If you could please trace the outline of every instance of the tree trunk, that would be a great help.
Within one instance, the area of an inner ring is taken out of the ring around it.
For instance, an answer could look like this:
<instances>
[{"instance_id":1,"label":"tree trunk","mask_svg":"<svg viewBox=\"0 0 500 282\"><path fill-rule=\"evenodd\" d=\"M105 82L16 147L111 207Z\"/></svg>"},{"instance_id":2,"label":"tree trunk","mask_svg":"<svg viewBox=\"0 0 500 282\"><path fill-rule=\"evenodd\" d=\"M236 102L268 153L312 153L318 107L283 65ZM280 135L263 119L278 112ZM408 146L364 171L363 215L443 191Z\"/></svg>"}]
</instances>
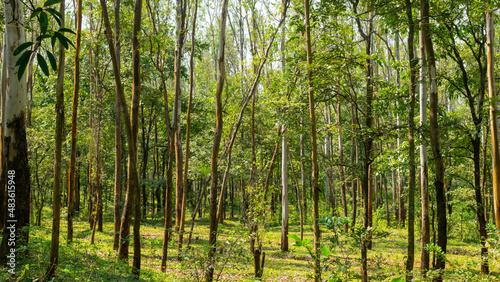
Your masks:
<instances>
[{"instance_id":1,"label":"tree trunk","mask_svg":"<svg viewBox=\"0 0 500 282\"><path fill-rule=\"evenodd\" d=\"M500 157L498 136L498 132L496 112L496 103L493 101L490 105L490 123L492 154L493 178L492 176L493 190L493 206L496 226L500 231ZM494 67L495 64L494 59L494 29L493 12L490 10L486 12L486 16L487 54L487 64L488 86L489 99L494 101L496 95Z\"/></svg>"},{"instance_id":2,"label":"tree trunk","mask_svg":"<svg viewBox=\"0 0 500 282\"><path fill-rule=\"evenodd\" d=\"M198 0L195 0L194 7L192 27L191 34L191 48L189 65L190 69L189 72L190 76L189 85L189 96L187 113L186 132L186 136L185 159L183 177L183 184L184 190L182 202L182 210L180 226L178 249L180 256L182 248L184 231L185 220L187 207L186 206L187 198L188 176L188 168L190 149L190 137L191 115L192 100L194 88L194 63L195 41L195 36L198 4Z\"/></svg>"},{"instance_id":3,"label":"tree trunk","mask_svg":"<svg viewBox=\"0 0 500 282\"><path fill-rule=\"evenodd\" d=\"M100 0L106 31L106 35L115 77L115 87L119 88L121 109L125 119L128 145L129 149L128 174L127 192L126 193L120 229L120 245L118 251L118 258L125 261L128 257L128 252L131 215L134 203L136 203L135 211L134 230L134 251L133 274L138 276L140 267L140 205L133 200L140 195L137 165L137 148L138 126L138 117L140 97L140 66L139 41L138 37L141 26L142 4L142 0L136 0L134 8L134 13L133 46L132 52L133 58L133 81L131 115L127 111L128 108L123 91L113 40L106 4L104 0Z\"/></svg>"},{"instance_id":4,"label":"tree trunk","mask_svg":"<svg viewBox=\"0 0 500 282\"><path fill-rule=\"evenodd\" d=\"M312 169L312 187L313 215L314 252L315 253L314 264L314 281L321 281L320 256L320 238L321 236L318 222L319 216L319 209L318 205L319 201L319 193L318 180L319 176L318 155L316 135L315 104L313 86L313 77L311 68L313 60L312 56L311 39L311 29L309 21L310 0L304 0L305 25L306 41L307 65L308 90L309 94L309 111L311 126L311 147Z\"/></svg>"},{"instance_id":5,"label":"tree trunk","mask_svg":"<svg viewBox=\"0 0 500 282\"><path fill-rule=\"evenodd\" d=\"M341 192L341 198L343 214L344 217L348 217L347 203L346 194L346 188L344 176L343 151L342 128L341 104L340 101L337 104L338 127L338 132L339 160L339 172ZM344 231L347 232L348 228L347 222L344 226Z\"/></svg>"},{"instance_id":6,"label":"tree trunk","mask_svg":"<svg viewBox=\"0 0 500 282\"><path fill-rule=\"evenodd\" d=\"M69 173L68 196L68 210L67 239L70 244L73 239L73 224L76 183L75 182L76 165L77 143L77 118L79 93L80 79L80 57L82 14L82 1L78 0L77 5L77 28L75 58L74 88L73 95L72 117L71 134L71 143L70 164Z\"/></svg>"},{"instance_id":7,"label":"tree trunk","mask_svg":"<svg viewBox=\"0 0 500 282\"><path fill-rule=\"evenodd\" d=\"M422 142L420 146L421 178L421 209L422 213L421 218L422 218L421 235L421 271L424 276L429 269L429 253L425 248L430 242L430 227L429 204L428 175L428 161L427 146L425 142ZM419 82L420 90L420 127L425 128L427 125L427 81L426 83L427 70L425 64L425 60L426 56L423 35L423 23L420 22L419 40L421 61L420 74L420 84ZM423 140L423 135L421 132L421 137Z\"/></svg>"},{"instance_id":8,"label":"tree trunk","mask_svg":"<svg viewBox=\"0 0 500 282\"><path fill-rule=\"evenodd\" d=\"M430 33L429 18L429 0L420 0L422 15L423 33L424 43L426 48L427 60L429 69L430 87L429 97L430 97L429 117L431 145L434 158L435 170L435 186L437 207L438 227L438 238L437 243L444 253L446 253L447 239L446 198L445 200L444 181L444 166L440 146L438 120L438 101L437 72L433 44ZM444 272L445 264L445 259L441 256L437 256L436 268ZM442 281L442 276L439 276L435 281Z\"/></svg>"},{"instance_id":9,"label":"tree trunk","mask_svg":"<svg viewBox=\"0 0 500 282\"><path fill-rule=\"evenodd\" d=\"M51 250L49 264L45 276L50 279L54 277L58 262L59 245L61 201L60 197L61 175L61 166L62 144L64 124L64 85L65 53L63 46L59 43L59 58L58 73L56 93L56 105L55 109L56 115L55 150L53 193L53 212L54 210L52 229ZM65 14L65 3L61 1L59 11L61 15ZM64 16L62 18L61 27L64 27ZM69 235L68 237L68 242L71 242ZM68 227L70 223L68 215Z\"/></svg>"},{"instance_id":10,"label":"tree trunk","mask_svg":"<svg viewBox=\"0 0 500 282\"><path fill-rule=\"evenodd\" d=\"M414 204L416 179L415 166L415 146L414 133L415 129L414 116L414 111L416 99L415 94L417 85L416 74L416 68L417 66L415 58L414 45L414 24L411 5L411 0L406 0L406 12L408 20L409 31L408 32L408 50L410 73L410 78L409 95L410 103L408 121L409 163L408 213L408 245L407 250L408 252L406 266L406 281L411 281L413 278L415 233L414 226L414 217L415 209Z\"/></svg>"},{"instance_id":11,"label":"tree trunk","mask_svg":"<svg viewBox=\"0 0 500 282\"><path fill-rule=\"evenodd\" d=\"M29 204L31 186L28 162L28 154L25 123L26 99L26 74L19 80L17 76L18 69L16 63L18 56L14 56L12 51L4 51L2 79L2 108L1 133L2 151L0 165L2 187L8 184L7 189L1 188L7 192L5 201L6 205L3 218L4 225L2 241L0 247L0 264L6 264L8 258L7 255L11 256L10 250L13 246L8 246L8 238L15 237L15 249L20 250L21 246L28 244L29 232L28 228L30 215ZM19 0L4 2L5 25L4 50L14 50L25 41L24 22L24 3ZM20 251L15 253L16 257L22 253L27 251ZM12 180L14 184L8 182Z\"/></svg>"},{"instance_id":12,"label":"tree trunk","mask_svg":"<svg viewBox=\"0 0 500 282\"><path fill-rule=\"evenodd\" d=\"M221 13L221 19L218 52L218 63L219 73L216 94L215 92L216 112L216 126L214 136L214 140L211 158L211 175L210 198L210 230L209 237L208 266L206 270L206 281L213 281L215 262L215 252L217 236L217 203L218 165L218 158L220 147L220 143L222 135L223 124L222 109L222 94L224 85L225 73L225 60L224 56L225 52L225 36L226 22L228 10L228 0L224 0L223 3Z\"/></svg>"},{"instance_id":13,"label":"tree trunk","mask_svg":"<svg viewBox=\"0 0 500 282\"><path fill-rule=\"evenodd\" d=\"M282 215L281 238L281 251L288 251L288 220L289 216L288 211L288 182L287 155L288 149L286 129L283 125L282 127L283 129L282 142L282 161L281 165L282 187Z\"/></svg>"}]
</instances>

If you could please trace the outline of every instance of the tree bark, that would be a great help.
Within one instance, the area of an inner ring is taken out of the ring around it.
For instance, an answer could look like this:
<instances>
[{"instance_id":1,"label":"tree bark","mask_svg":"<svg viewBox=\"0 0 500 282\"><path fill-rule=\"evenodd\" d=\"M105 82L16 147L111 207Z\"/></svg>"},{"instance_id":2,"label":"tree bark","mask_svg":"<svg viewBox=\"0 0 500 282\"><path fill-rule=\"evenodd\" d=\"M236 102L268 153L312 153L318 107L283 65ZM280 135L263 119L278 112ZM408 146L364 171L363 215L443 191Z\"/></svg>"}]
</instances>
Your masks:
<instances>
[{"instance_id":1,"label":"tree bark","mask_svg":"<svg viewBox=\"0 0 500 282\"><path fill-rule=\"evenodd\" d=\"M62 144L64 124L64 85L65 53L64 47L59 43L58 74L56 92L56 105L55 109L56 115L55 150L53 193L53 208L54 212L53 217L52 230L51 249L49 263L45 276L50 279L50 278L54 278L58 263L60 224L61 201L60 197L61 175L61 166ZM61 15L65 14L65 3L61 1L59 11ZM64 27L64 16L61 18L61 27ZM69 214L68 212L68 227L69 225ZM70 238L68 235L68 242L71 242Z\"/></svg>"},{"instance_id":2,"label":"tree bark","mask_svg":"<svg viewBox=\"0 0 500 282\"><path fill-rule=\"evenodd\" d=\"M309 98L309 113L311 125L311 148L312 170L312 188L313 216L314 251L315 255L314 260L314 281L321 281L320 250L320 240L321 236L318 222L319 216L319 209L318 205L319 201L319 192L318 181L319 175L318 158L318 154L316 136L315 102L314 97L314 87L312 71L311 69L313 60L312 56L310 22L309 24L310 6L310 0L304 0L305 28L306 37L307 69L308 90Z\"/></svg>"},{"instance_id":3,"label":"tree bark","mask_svg":"<svg viewBox=\"0 0 500 282\"><path fill-rule=\"evenodd\" d=\"M5 264L7 260L7 255L12 247L7 244L11 234L15 234L15 247L17 251L22 246L28 244L29 232L30 204L29 204L31 188L25 122L26 100L26 74L19 80L16 75L18 70L16 63L18 56L14 56L13 52L18 46L26 41L24 27L24 3L19 0L4 2L5 41L4 50L2 81L2 106L1 136L2 140L1 169L0 168L3 185L8 184L7 189L2 189L7 192L5 201L6 205L4 212L4 225L2 241L0 245L0 264ZM10 205L15 201L14 210ZM27 251L19 251L16 256ZM15 183L9 183L9 179ZM9 228L13 225L15 229Z\"/></svg>"},{"instance_id":4,"label":"tree bark","mask_svg":"<svg viewBox=\"0 0 500 282\"><path fill-rule=\"evenodd\" d=\"M444 187L444 165L440 147L438 119L438 102L437 71L433 43L431 38L429 20L429 0L420 0L422 15L423 30L422 35L426 49L427 59L429 69L430 89L429 95L430 99L429 115L430 133L432 152L434 157L435 173L435 186L437 207L438 227L438 238L437 243L443 253L446 253L447 237L446 201ZM437 256L436 264L436 268L444 272L445 264L445 259L441 256ZM442 274L435 281L442 281Z\"/></svg>"},{"instance_id":5,"label":"tree bark","mask_svg":"<svg viewBox=\"0 0 500 282\"><path fill-rule=\"evenodd\" d=\"M82 15L82 1L78 0L77 5L77 23L75 57L74 89L73 94L72 119L71 132L71 143L70 164L69 173L68 196L68 212L67 239L70 244L73 239L73 222L76 184L75 183L76 162L77 146L77 118L79 93L80 79L80 59Z\"/></svg>"},{"instance_id":6,"label":"tree bark","mask_svg":"<svg viewBox=\"0 0 500 282\"><path fill-rule=\"evenodd\" d=\"M421 178L420 184L421 188L421 216L422 220L421 229L421 273L425 276L427 271L429 270L429 253L425 248L430 242L430 227L429 204L428 175L428 161L427 144L423 141L420 146ZM420 22L419 38L421 66L420 69L420 84L419 82L420 89L420 126L423 130L427 125L427 84L426 79L427 73L427 69L425 65L425 59L426 57L424 40L423 35L423 23ZM422 140L424 136L422 132L421 136Z\"/></svg>"},{"instance_id":7,"label":"tree bark","mask_svg":"<svg viewBox=\"0 0 500 282\"><path fill-rule=\"evenodd\" d=\"M408 20L408 50L410 74L409 98L410 100L408 122L409 163L409 176L408 199L408 245L407 250L408 252L406 266L406 281L412 281L413 277L415 238L414 222L415 210L414 204L416 180L415 173L415 146L414 133L415 129L414 116L416 99L415 94L417 85L416 74L416 68L417 66L415 58L414 45L414 24L411 4L411 0L406 0L406 12Z\"/></svg>"},{"instance_id":8,"label":"tree bark","mask_svg":"<svg viewBox=\"0 0 500 282\"><path fill-rule=\"evenodd\" d=\"M121 211L122 185L122 166L121 162L122 154L122 136L121 138L122 131L121 120L120 95L117 88L115 88L115 170L114 193L114 227L113 246L113 250L118 250L119 244L120 223ZM115 22L115 47L116 58L118 65L118 73L120 73L120 68L121 46L119 41L120 39L120 0L115 0L114 8Z\"/></svg>"},{"instance_id":9,"label":"tree bark","mask_svg":"<svg viewBox=\"0 0 500 282\"><path fill-rule=\"evenodd\" d=\"M211 175L210 198L210 224L208 260L208 266L206 270L206 281L210 282L213 281L215 262L215 252L217 236L217 203L218 165L218 158L223 127L222 106L222 93L224 88L225 72L225 33L228 8L228 0L224 0L223 3L221 13L221 19L218 51L218 65L219 71L217 89L215 94L216 112L216 124L214 136L214 140L211 158Z\"/></svg>"}]
</instances>

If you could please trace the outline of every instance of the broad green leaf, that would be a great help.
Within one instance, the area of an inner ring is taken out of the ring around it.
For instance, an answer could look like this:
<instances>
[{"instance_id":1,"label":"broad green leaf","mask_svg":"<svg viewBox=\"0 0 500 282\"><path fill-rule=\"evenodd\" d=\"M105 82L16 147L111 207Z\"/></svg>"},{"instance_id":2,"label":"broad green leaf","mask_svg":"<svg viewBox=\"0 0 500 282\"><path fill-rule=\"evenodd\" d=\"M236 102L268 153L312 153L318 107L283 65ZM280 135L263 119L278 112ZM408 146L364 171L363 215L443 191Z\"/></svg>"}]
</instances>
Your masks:
<instances>
[{"instance_id":1,"label":"broad green leaf","mask_svg":"<svg viewBox=\"0 0 500 282\"><path fill-rule=\"evenodd\" d=\"M401 277L397 278L395 278L390 281L392 282L404 282L405 280Z\"/></svg>"},{"instance_id":2,"label":"broad green leaf","mask_svg":"<svg viewBox=\"0 0 500 282\"><path fill-rule=\"evenodd\" d=\"M35 9L32 13L30 17L30 19L32 19L39 15L43 10L41 7L39 7Z\"/></svg>"},{"instance_id":3,"label":"broad green leaf","mask_svg":"<svg viewBox=\"0 0 500 282\"><path fill-rule=\"evenodd\" d=\"M60 32L68 32L74 34L76 34L74 31L68 28L61 28L57 31Z\"/></svg>"},{"instance_id":4,"label":"broad green leaf","mask_svg":"<svg viewBox=\"0 0 500 282\"><path fill-rule=\"evenodd\" d=\"M48 24L48 17L46 13L44 12L42 12L40 13L39 22L41 30L41 33L44 34L47 32Z\"/></svg>"},{"instance_id":5,"label":"broad green leaf","mask_svg":"<svg viewBox=\"0 0 500 282\"><path fill-rule=\"evenodd\" d=\"M61 34L59 32L55 32L54 35L59 41L63 46L66 49L70 48L69 47L66 37L65 37Z\"/></svg>"},{"instance_id":6,"label":"broad green leaf","mask_svg":"<svg viewBox=\"0 0 500 282\"><path fill-rule=\"evenodd\" d=\"M46 61L41 54L38 53L37 56L37 60L40 67L41 68L43 73L47 76L49 76L49 70Z\"/></svg>"},{"instance_id":7,"label":"broad green leaf","mask_svg":"<svg viewBox=\"0 0 500 282\"><path fill-rule=\"evenodd\" d=\"M288 238L293 239L297 241L300 241L300 237L294 234L288 234L288 236L287 234Z\"/></svg>"},{"instance_id":8,"label":"broad green leaf","mask_svg":"<svg viewBox=\"0 0 500 282\"><path fill-rule=\"evenodd\" d=\"M57 71L57 65L56 60L53 54L49 51L47 51L47 56L49 60L49 62L51 66L54 71Z\"/></svg>"},{"instance_id":9,"label":"broad green leaf","mask_svg":"<svg viewBox=\"0 0 500 282\"><path fill-rule=\"evenodd\" d=\"M48 0L44 3L44 7L47 7L61 2L64 0Z\"/></svg>"},{"instance_id":10,"label":"broad green leaf","mask_svg":"<svg viewBox=\"0 0 500 282\"><path fill-rule=\"evenodd\" d=\"M329 256L331 251L327 248L324 246L319 247L321 248L321 252L323 256Z\"/></svg>"},{"instance_id":11,"label":"broad green leaf","mask_svg":"<svg viewBox=\"0 0 500 282\"><path fill-rule=\"evenodd\" d=\"M16 65L19 65L18 72L18 80L21 80L28 64L30 59L31 53L32 53L31 50L29 50L25 52L17 62Z\"/></svg>"},{"instance_id":12,"label":"broad green leaf","mask_svg":"<svg viewBox=\"0 0 500 282\"><path fill-rule=\"evenodd\" d=\"M62 15L56 10L52 8L46 8L45 10L51 14L56 20L59 26L63 25L62 24L61 19L62 19Z\"/></svg>"},{"instance_id":13,"label":"broad green leaf","mask_svg":"<svg viewBox=\"0 0 500 282\"><path fill-rule=\"evenodd\" d=\"M28 50L22 54L18 59L16 63L16 66L19 66L23 61L27 59L28 61L32 53L32 51L30 50Z\"/></svg>"},{"instance_id":14,"label":"broad green leaf","mask_svg":"<svg viewBox=\"0 0 500 282\"><path fill-rule=\"evenodd\" d=\"M24 50L29 47L33 45L33 42L26 42L20 45L14 50L13 55L16 56Z\"/></svg>"}]
</instances>

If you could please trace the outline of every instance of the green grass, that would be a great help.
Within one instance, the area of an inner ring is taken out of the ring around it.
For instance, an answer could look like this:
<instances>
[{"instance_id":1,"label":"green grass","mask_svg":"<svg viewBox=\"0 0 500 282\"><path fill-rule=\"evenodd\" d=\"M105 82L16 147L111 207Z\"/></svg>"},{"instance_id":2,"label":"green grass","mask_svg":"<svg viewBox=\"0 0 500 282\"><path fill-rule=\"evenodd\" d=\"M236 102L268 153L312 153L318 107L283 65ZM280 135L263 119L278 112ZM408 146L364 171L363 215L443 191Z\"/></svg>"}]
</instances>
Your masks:
<instances>
[{"instance_id":1,"label":"green grass","mask_svg":"<svg viewBox=\"0 0 500 282\"><path fill-rule=\"evenodd\" d=\"M73 244L66 244L66 221L62 220L59 265L55 281L136 281L131 275L133 248L130 248L129 265L116 261L116 252L112 250L113 236L113 224L111 214L105 215L104 232L96 232L95 245L90 245L91 229L83 217L83 211L75 223ZM141 226L142 248L141 281L197 281L203 277L208 235L208 223L206 219L196 220L191 251L185 252L183 261L177 261L177 234L173 233L173 239L169 245L167 272L162 274L160 267L163 239L163 218L158 214L143 221ZM313 270L310 256L304 253L305 248L292 246L294 241L290 239L290 252L280 252L281 227L274 220L265 228L260 227L260 242L266 255L263 281L310 281ZM225 281L253 281L253 258L249 250L249 238L248 228L233 220L227 220L220 227L218 242L225 246L223 252L217 252L216 278ZM370 281L390 281L395 278L404 276L404 263L406 259L407 233L406 229L387 228L384 220L380 219L376 222L376 231L389 232L388 236L374 240L372 249L369 253L368 270ZM500 281L500 254L494 244L491 249L490 268L492 272L490 276L484 276L480 272L479 243L465 243L450 237L448 243L447 266L445 276L445 281ZM51 233L51 211L47 208L42 215L44 219L40 227L32 226L30 235L29 258L20 258L21 266L18 270L17 281L26 281L41 280L48 265ZM337 281L360 281L359 249L353 240L341 235L342 247L336 247L324 265L328 268L323 271L324 280L335 271L348 278ZM415 248L415 270L419 271L420 251L420 236L417 225ZM299 225L291 218L289 233L299 235ZM312 240L312 228L307 224L304 229L304 238ZM3 269L0 275L0 281L14 280ZM323 242L328 245L326 237L332 234L322 226ZM416 281L427 281L417 275ZM186 225L188 229L191 222L187 221ZM63 210L62 219L66 218Z\"/></svg>"}]
</instances>

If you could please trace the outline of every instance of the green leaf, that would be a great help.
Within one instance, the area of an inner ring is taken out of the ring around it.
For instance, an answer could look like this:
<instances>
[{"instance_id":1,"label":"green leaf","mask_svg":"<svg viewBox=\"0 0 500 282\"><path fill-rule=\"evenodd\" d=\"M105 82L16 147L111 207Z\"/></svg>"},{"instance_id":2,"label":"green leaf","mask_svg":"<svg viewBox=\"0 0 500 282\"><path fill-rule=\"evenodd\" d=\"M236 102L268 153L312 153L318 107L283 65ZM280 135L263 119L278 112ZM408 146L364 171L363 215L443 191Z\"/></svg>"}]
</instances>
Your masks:
<instances>
[{"instance_id":1,"label":"green leaf","mask_svg":"<svg viewBox=\"0 0 500 282\"><path fill-rule=\"evenodd\" d=\"M44 3L44 7L47 7L61 2L64 0L48 0Z\"/></svg>"},{"instance_id":2,"label":"green leaf","mask_svg":"<svg viewBox=\"0 0 500 282\"><path fill-rule=\"evenodd\" d=\"M32 19L39 15L41 11L42 13L43 9L40 7L39 7L35 9L32 13L30 17L30 19Z\"/></svg>"},{"instance_id":3,"label":"green leaf","mask_svg":"<svg viewBox=\"0 0 500 282\"><path fill-rule=\"evenodd\" d=\"M20 45L14 50L13 55L16 56L24 50L29 47L33 45L33 42L26 42Z\"/></svg>"},{"instance_id":4,"label":"green leaf","mask_svg":"<svg viewBox=\"0 0 500 282\"><path fill-rule=\"evenodd\" d=\"M401 277L397 278L395 278L390 281L392 282L404 282L405 280Z\"/></svg>"},{"instance_id":5,"label":"green leaf","mask_svg":"<svg viewBox=\"0 0 500 282\"><path fill-rule=\"evenodd\" d=\"M55 32L54 35L58 40L59 38L59 41L63 46L65 49L68 49L69 47L67 40L66 42L67 38L63 36L63 35L58 32Z\"/></svg>"},{"instance_id":6,"label":"green leaf","mask_svg":"<svg viewBox=\"0 0 500 282\"><path fill-rule=\"evenodd\" d=\"M51 39L52 50L53 49L54 49L57 38L54 34Z\"/></svg>"},{"instance_id":7,"label":"green leaf","mask_svg":"<svg viewBox=\"0 0 500 282\"><path fill-rule=\"evenodd\" d=\"M300 237L294 234L288 234L288 236L287 234L288 238L293 239L297 241L300 241Z\"/></svg>"},{"instance_id":8,"label":"green leaf","mask_svg":"<svg viewBox=\"0 0 500 282\"><path fill-rule=\"evenodd\" d=\"M39 36L36 38L36 42L37 41L41 42L42 40L47 38L51 38L52 36L48 34L44 34Z\"/></svg>"},{"instance_id":9,"label":"green leaf","mask_svg":"<svg viewBox=\"0 0 500 282\"><path fill-rule=\"evenodd\" d=\"M60 32L68 32L74 34L76 34L74 31L68 28L61 28L57 31Z\"/></svg>"},{"instance_id":10,"label":"green leaf","mask_svg":"<svg viewBox=\"0 0 500 282\"><path fill-rule=\"evenodd\" d=\"M37 54L37 60L39 65L42 70L43 73L47 76L49 76L49 70L46 61L41 54Z\"/></svg>"},{"instance_id":11,"label":"green leaf","mask_svg":"<svg viewBox=\"0 0 500 282\"><path fill-rule=\"evenodd\" d=\"M48 12L54 17L60 27L62 25L61 18L62 20L62 15L56 10L52 8L46 8L45 10Z\"/></svg>"},{"instance_id":12,"label":"green leaf","mask_svg":"<svg viewBox=\"0 0 500 282\"><path fill-rule=\"evenodd\" d=\"M16 64L17 65L19 65L18 72L18 80L21 80L28 64L29 62L32 51L30 50L28 50L20 57Z\"/></svg>"},{"instance_id":13,"label":"green leaf","mask_svg":"<svg viewBox=\"0 0 500 282\"><path fill-rule=\"evenodd\" d=\"M39 22L41 30L41 33L44 34L47 32L48 24L48 17L46 13L44 12L42 12L40 13Z\"/></svg>"},{"instance_id":14,"label":"green leaf","mask_svg":"<svg viewBox=\"0 0 500 282\"><path fill-rule=\"evenodd\" d=\"M16 63L16 66L19 66L23 61L27 59L28 61L32 53L32 51L30 50L28 50L22 54L18 59Z\"/></svg>"},{"instance_id":15,"label":"green leaf","mask_svg":"<svg viewBox=\"0 0 500 282\"><path fill-rule=\"evenodd\" d=\"M57 71L57 65L56 60L53 54L49 51L47 51L47 56L49 60L49 62L51 66L54 71Z\"/></svg>"},{"instance_id":16,"label":"green leaf","mask_svg":"<svg viewBox=\"0 0 500 282\"><path fill-rule=\"evenodd\" d=\"M329 256L331 251L327 248L324 246L322 246L320 247L322 255L326 257Z\"/></svg>"}]
</instances>

